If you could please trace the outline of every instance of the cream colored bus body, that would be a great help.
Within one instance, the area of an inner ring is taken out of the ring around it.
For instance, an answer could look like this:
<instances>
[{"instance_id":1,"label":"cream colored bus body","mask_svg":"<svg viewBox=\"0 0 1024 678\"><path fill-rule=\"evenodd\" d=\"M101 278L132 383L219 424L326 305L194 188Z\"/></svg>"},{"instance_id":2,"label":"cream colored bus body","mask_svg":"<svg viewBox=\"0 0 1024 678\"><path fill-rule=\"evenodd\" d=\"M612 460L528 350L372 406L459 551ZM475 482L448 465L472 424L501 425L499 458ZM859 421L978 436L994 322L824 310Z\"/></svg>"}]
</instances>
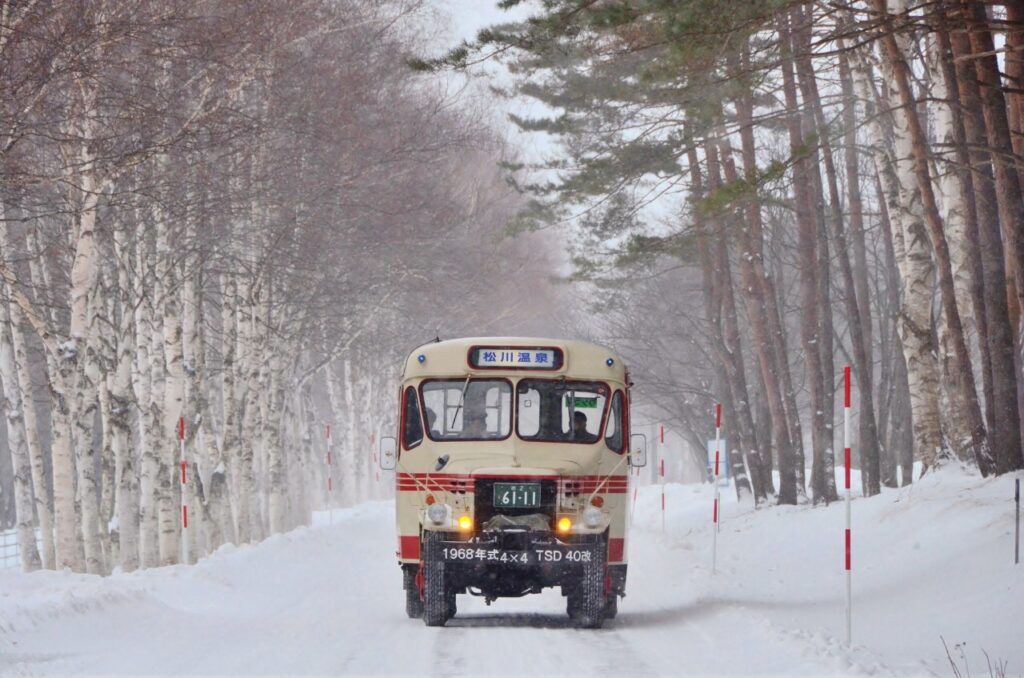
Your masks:
<instances>
[{"instance_id":1,"label":"cream colored bus body","mask_svg":"<svg viewBox=\"0 0 1024 678\"><path fill-rule=\"evenodd\" d=\"M511 382L511 434L503 440L436 441L427 435L413 449L404 449L399 430L396 476L396 507L399 561L408 567L419 562L422 532L431 530L458 531L457 518L474 513L474 483L477 478L544 479L557 478L557 518L568 517L572 522L571 534L608 533L608 565L621 575L621 587L625 582L629 463L629 401L626 369L620 356L606 348L588 342L531 338L481 337L443 341L420 346L407 357L401 377L400 404L408 388L418 389L421 427L424 408L420 384L431 379L502 379ZM522 379L563 379L602 383L608 386L597 443L528 442L517 435L515 419L517 384ZM519 348L558 348L565 358L558 370L537 370L517 368L473 368L468 360L471 349L479 346ZM622 450L616 453L606 445L605 430L615 392L623 392ZM452 507L447 522L438 526L425 517L428 499ZM583 509L594 504L601 505L602 523L593 529L585 526L582 518ZM448 460L439 471L439 458L446 456Z\"/></svg>"}]
</instances>

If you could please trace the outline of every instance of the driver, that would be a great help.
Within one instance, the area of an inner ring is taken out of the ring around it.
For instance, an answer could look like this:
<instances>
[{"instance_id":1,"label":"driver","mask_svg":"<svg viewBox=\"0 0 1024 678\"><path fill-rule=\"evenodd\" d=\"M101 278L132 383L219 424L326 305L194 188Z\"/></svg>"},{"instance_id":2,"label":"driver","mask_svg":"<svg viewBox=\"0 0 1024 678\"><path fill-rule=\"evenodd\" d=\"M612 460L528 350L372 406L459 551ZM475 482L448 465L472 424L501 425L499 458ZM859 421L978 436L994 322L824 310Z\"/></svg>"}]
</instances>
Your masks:
<instances>
[{"instance_id":1,"label":"driver","mask_svg":"<svg viewBox=\"0 0 1024 678\"><path fill-rule=\"evenodd\" d=\"M572 441L593 442L597 440L597 435L589 433L587 429L587 417L585 413L575 410L573 420Z\"/></svg>"}]
</instances>

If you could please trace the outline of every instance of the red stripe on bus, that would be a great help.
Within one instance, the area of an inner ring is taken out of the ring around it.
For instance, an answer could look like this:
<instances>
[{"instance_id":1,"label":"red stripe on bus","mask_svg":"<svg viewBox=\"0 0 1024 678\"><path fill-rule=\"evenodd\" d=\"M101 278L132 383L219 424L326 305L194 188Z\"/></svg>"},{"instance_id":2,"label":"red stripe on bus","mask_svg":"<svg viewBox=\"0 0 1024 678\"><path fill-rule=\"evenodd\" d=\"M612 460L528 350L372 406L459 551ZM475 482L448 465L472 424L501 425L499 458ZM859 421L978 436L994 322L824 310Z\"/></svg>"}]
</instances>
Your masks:
<instances>
[{"instance_id":1,"label":"red stripe on bus","mask_svg":"<svg viewBox=\"0 0 1024 678\"><path fill-rule=\"evenodd\" d=\"M418 536L400 536L400 558L405 559L414 559L418 560L420 556L420 540Z\"/></svg>"},{"instance_id":2,"label":"red stripe on bus","mask_svg":"<svg viewBox=\"0 0 1024 678\"><path fill-rule=\"evenodd\" d=\"M609 562L620 562L624 560L625 550L625 540L622 538L609 538L608 553L608 558Z\"/></svg>"},{"instance_id":3,"label":"red stripe on bus","mask_svg":"<svg viewBox=\"0 0 1024 678\"><path fill-rule=\"evenodd\" d=\"M629 479L627 475L562 477L556 476L512 476L492 474L472 476L459 474L399 473L396 479L396 487L398 491L425 491L474 492L474 481L481 479L524 481L539 480L558 480L557 490L561 493L588 493L599 492L615 494L628 492Z\"/></svg>"}]
</instances>

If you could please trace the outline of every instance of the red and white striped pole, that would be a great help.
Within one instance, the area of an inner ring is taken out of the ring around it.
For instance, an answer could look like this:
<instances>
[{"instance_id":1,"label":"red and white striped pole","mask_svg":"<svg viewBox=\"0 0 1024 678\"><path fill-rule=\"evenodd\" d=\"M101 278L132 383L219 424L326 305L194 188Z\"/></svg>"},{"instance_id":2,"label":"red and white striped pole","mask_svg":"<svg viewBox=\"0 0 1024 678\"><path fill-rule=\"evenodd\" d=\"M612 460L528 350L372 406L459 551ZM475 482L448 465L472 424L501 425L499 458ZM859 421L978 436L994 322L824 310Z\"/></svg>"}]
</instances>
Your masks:
<instances>
[{"instance_id":1,"label":"red and white striped pole","mask_svg":"<svg viewBox=\"0 0 1024 678\"><path fill-rule=\"evenodd\" d=\"M180 450L181 507L182 523L181 543L182 541L182 562L186 564L190 563L190 554L188 534L187 477L187 463L185 451L185 418L181 416L178 423L178 435Z\"/></svg>"},{"instance_id":2,"label":"red and white striped pole","mask_svg":"<svg viewBox=\"0 0 1024 678\"><path fill-rule=\"evenodd\" d=\"M665 468L664 459L661 457L659 467L659 473L661 485L661 506L662 528L663 533L665 530Z\"/></svg>"},{"instance_id":3,"label":"red and white striped pole","mask_svg":"<svg viewBox=\"0 0 1024 678\"><path fill-rule=\"evenodd\" d=\"M333 477L332 472L333 440L332 436L331 425L328 423L325 430L326 434L327 448L326 452L327 480L327 487L328 495L327 500L329 515L329 524L333 524Z\"/></svg>"},{"instance_id":4,"label":"red and white striped pole","mask_svg":"<svg viewBox=\"0 0 1024 678\"><path fill-rule=\"evenodd\" d=\"M720 492L719 484L720 466L720 453L719 449L720 443L721 419L721 405L716 403L715 410L715 452L713 470L714 496L713 505L713 543L712 566L712 573L716 572L717 562L717 537L719 530Z\"/></svg>"},{"instance_id":5,"label":"red and white striped pole","mask_svg":"<svg viewBox=\"0 0 1024 678\"><path fill-rule=\"evenodd\" d=\"M851 369L848 364L844 369L844 434L845 500L845 563L846 585L846 643L850 646L852 635L852 597L851 564L851 457L850 434L851 392Z\"/></svg>"}]
</instances>

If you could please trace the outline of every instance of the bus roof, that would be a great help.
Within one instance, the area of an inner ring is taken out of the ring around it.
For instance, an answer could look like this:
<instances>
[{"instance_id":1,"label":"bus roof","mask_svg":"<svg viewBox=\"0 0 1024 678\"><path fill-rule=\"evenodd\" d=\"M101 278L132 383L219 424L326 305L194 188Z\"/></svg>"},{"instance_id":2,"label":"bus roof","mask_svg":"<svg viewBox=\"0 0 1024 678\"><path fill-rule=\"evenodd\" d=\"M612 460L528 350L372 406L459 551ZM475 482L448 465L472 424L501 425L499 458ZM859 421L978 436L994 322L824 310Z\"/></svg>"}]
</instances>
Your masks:
<instances>
[{"instance_id":1,"label":"bus roof","mask_svg":"<svg viewBox=\"0 0 1024 678\"><path fill-rule=\"evenodd\" d=\"M626 369L621 356L605 347L585 341L529 337L466 337L424 344L413 350L406 359L402 375L403 379L427 377L465 377L469 375L537 376L565 376L582 379L609 380L625 383ZM482 367L480 358L486 353L509 351L519 355L519 349L533 349L533 355L523 357L536 359L536 354L549 354L553 351L561 353L561 364L554 368L535 365L500 365L492 367ZM471 363L471 352L474 352L475 364Z\"/></svg>"}]
</instances>

